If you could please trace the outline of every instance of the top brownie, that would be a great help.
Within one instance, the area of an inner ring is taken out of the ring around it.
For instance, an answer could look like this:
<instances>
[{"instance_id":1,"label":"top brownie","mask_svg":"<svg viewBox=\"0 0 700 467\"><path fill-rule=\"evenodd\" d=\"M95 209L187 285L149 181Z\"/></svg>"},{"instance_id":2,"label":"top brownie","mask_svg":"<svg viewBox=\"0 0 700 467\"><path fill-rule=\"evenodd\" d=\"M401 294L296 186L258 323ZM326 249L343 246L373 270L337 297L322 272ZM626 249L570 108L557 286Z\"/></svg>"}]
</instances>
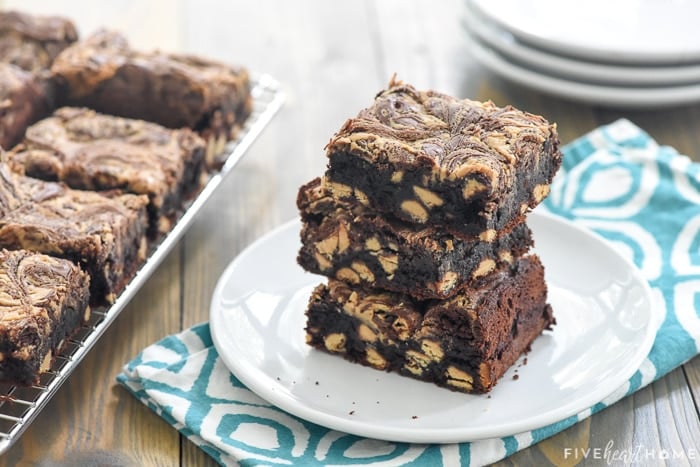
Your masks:
<instances>
[{"instance_id":1,"label":"top brownie","mask_svg":"<svg viewBox=\"0 0 700 467\"><path fill-rule=\"evenodd\" d=\"M69 45L77 40L78 36L75 26L69 19L56 16L41 16L12 11L0 12L0 60L17 66L23 69L34 73L49 69L56 56Z\"/></svg>"},{"instance_id":2,"label":"top brownie","mask_svg":"<svg viewBox=\"0 0 700 467\"><path fill-rule=\"evenodd\" d=\"M212 136L232 139L251 111L250 79L247 70L199 57L158 52L143 52L132 49L125 37L116 32L101 30L89 37L72 45L57 57L52 66L52 73L65 99L62 105L83 106L108 114L151 121L170 128L188 127L208 138Z\"/></svg>"},{"instance_id":3,"label":"top brownie","mask_svg":"<svg viewBox=\"0 0 700 467\"><path fill-rule=\"evenodd\" d=\"M413 223L428 225L441 225L456 236L492 238L496 231L511 227L522 220L524 215L547 196L552 179L561 164L561 156L556 128L542 117L521 111L509 106L501 108L492 103L458 99L435 91L419 91L410 85L392 79L388 88L377 95L373 104L346 122L326 147L329 160L324 183L337 199L354 199L379 211Z\"/></svg>"}]
</instances>

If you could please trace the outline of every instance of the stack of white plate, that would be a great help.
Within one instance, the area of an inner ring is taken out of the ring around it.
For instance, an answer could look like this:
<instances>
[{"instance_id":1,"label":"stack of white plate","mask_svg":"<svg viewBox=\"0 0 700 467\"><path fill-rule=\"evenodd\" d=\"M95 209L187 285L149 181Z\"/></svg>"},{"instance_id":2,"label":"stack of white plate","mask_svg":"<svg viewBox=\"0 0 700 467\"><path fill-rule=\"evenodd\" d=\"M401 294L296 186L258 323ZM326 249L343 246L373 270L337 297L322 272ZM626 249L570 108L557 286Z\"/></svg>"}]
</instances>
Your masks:
<instances>
[{"instance_id":1,"label":"stack of white plate","mask_svg":"<svg viewBox=\"0 0 700 467\"><path fill-rule=\"evenodd\" d=\"M466 12L464 19L467 35L474 57L486 67L507 79L540 91L591 103L609 106L645 108L688 104L700 101L700 0L465 0Z\"/></svg>"}]
</instances>

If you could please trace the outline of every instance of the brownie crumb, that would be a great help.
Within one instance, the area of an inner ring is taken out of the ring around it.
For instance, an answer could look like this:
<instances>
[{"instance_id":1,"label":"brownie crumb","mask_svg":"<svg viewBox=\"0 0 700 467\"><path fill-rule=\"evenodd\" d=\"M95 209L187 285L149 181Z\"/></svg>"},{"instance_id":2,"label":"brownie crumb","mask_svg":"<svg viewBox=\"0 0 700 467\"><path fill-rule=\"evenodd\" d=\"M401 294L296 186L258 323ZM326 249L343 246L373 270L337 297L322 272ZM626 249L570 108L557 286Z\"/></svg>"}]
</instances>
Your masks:
<instances>
[{"instance_id":1,"label":"brownie crumb","mask_svg":"<svg viewBox=\"0 0 700 467\"><path fill-rule=\"evenodd\" d=\"M519 379L519 375L518 374L514 374L516 375L513 375L512 379L514 380L518 380Z\"/></svg>"},{"instance_id":2,"label":"brownie crumb","mask_svg":"<svg viewBox=\"0 0 700 467\"><path fill-rule=\"evenodd\" d=\"M415 419L419 418L417 417L419 416L414 415L410 418Z\"/></svg>"},{"instance_id":3,"label":"brownie crumb","mask_svg":"<svg viewBox=\"0 0 700 467\"><path fill-rule=\"evenodd\" d=\"M349 415L354 415L355 411L353 410L349 412Z\"/></svg>"}]
</instances>

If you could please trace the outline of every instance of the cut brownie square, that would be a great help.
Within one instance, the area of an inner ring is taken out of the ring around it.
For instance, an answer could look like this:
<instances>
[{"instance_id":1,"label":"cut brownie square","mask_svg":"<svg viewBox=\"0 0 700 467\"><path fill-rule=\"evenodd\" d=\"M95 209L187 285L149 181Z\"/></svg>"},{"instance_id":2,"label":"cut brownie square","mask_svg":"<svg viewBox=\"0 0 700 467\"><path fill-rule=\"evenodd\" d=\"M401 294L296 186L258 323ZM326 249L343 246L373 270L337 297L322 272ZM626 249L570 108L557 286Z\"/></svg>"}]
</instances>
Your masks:
<instances>
[{"instance_id":1,"label":"cut brownie square","mask_svg":"<svg viewBox=\"0 0 700 467\"><path fill-rule=\"evenodd\" d=\"M69 189L60 183L42 181L11 172L6 164L0 164L0 248L14 249L24 249L68 259L80 265L91 277L90 293L93 306L112 303L145 259L147 245L146 240L147 218L146 208L148 201L147 196L115 193L109 194Z\"/></svg>"},{"instance_id":2,"label":"cut brownie square","mask_svg":"<svg viewBox=\"0 0 700 467\"><path fill-rule=\"evenodd\" d=\"M64 105L89 107L108 114L151 121L170 128L187 127L199 132L209 141L207 159L213 165L213 158L221 153L224 143L234 138L241 126L252 110L251 84L247 70L191 55L181 55L158 52L143 52L132 49L125 38L117 32L102 30L66 49L53 63L52 72L65 97Z\"/></svg>"},{"instance_id":3,"label":"cut brownie square","mask_svg":"<svg viewBox=\"0 0 700 467\"><path fill-rule=\"evenodd\" d=\"M16 384L29 385L36 383L41 373L49 370L53 358L60 350L63 344L90 317L89 298L89 276L72 262L24 250L10 251L2 249L0 253L0 380Z\"/></svg>"},{"instance_id":4,"label":"cut brownie square","mask_svg":"<svg viewBox=\"0 0 700 467\"><path fill-rule=\"evenodd\" d=\"M132 193L148 195L151 236L169 231L176 214L182 209L184 199L199 187L203 165L205 142L189 129L170 130L154 123L105 115L88 109L64 107L28 128L24 141L7 155L13 169L29 176L51 181L63 181L72 188L92 190L122 189Z\"/></svg>"},{"instance_id":5,"label":"cut brownie square","mask_svg":"<svg viewBox=\"0 0 700 467\"><path fill-rule=\"evenodd\" d=\"M32 15L15 11L0 12L0 61L13 64L27 71L38 73L48 70L56 56L63 50L79 38L75 26L71 20L57 16Z\"/></svg>"},{"instance_id":6,"label":"cut brownie square","mask_svg":"<svg viewBox=\"0 0 700 467\"><path fill-rule=\"evenodd\" d=\"M335 200L322 185L320 179L316 179L300 188L297 201L303 223L301 233L302 246L298 256L298 263L308 271L341 280L360 287L373 287L407 294L419 299L445 299L458 293L463 287L512 262L526 253L533 243L530 230L525 223L519 223L510 230L487 240L467 240L456 237L434 226L421 227L395 219L390 221L360 203Z\"/></svg>"},{"instance_id":7,"label":"cut brownie square","mask_svg":"<svg viewBox=\"0 0 700 467\"><path fill-rule=\"evenodd\" d=\"M521 258L512 266L491 274L488 279L448 300L417 301L406 295L377 290L353 288L342 281L331 280L313 290L307 310L307 343L315 348L341 356L348 360L378 369L395 372L457 391L472 393L489 392L504 373L545 329L549 329L555 322L551 308L546 302L547 294L543 268L538 258L532 255Z\"/></svg>"},{"instance_id":8,"label":"cut brownie square","mask_svg":"<svg viewBox=\"0 0 700 467\"><path fill-rule=\"evenodd\" d=\"M49 103L44 87L34 75L13 65L5 63L0 63L0 148L9 149L21 140L28 126L49 112Z\"/></svg>"},{"instance_id":9,"label":"cut brownie square","mask_svg":"<svg viewBox=\"0 0 700 467\"><path fill-rule=\"evenodd\" d=\"M392 79L388 89L378 94L372 106L361 111L357 117L349 119L327 145L328 167L326 173L329 189L338 199L354 199L384 213L419 225L441 225L455 236L489 238L497 231L520 222L527 211L537 205L549 192L549 186L562 161L556 127L543 118L509 107L499 108L492 103L458 99L433 91L419 91L408 85Z\"/></svg>"}]
</instances>

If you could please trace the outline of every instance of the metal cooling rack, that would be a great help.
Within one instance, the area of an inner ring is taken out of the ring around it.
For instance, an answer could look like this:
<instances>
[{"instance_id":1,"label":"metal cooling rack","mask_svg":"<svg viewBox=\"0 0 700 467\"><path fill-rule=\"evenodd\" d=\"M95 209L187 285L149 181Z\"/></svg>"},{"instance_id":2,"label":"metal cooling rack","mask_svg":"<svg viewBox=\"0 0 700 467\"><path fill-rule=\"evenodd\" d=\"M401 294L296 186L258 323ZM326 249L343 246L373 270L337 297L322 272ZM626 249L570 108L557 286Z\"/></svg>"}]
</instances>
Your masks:
<instances>
[{"instance_id":1,"label":"metal cooling rack","mask_svg":"<svg viewBox=\"0 0 700 467\"><path fill-rule=\"evenodd\" d=\"M90 320L64 346L63 352L56 356L54 363L49 371L41 375L39 383L30 387L17 386L0 382L0 455L6 452L38 415L51 398L101 336L151 275L187 230L197 213L224 180L280 108L284 100L284 96L277 81L268 75L253 76L252 96L253 100L253 111L236 140L227 144L224 154L228 154L220 171L211 176L197 197L188 203L182 215L169 233L161 240L150 248L149 256L134 277L111 306L99 309L93 309Z\"/></svg>"}]
</instances>

